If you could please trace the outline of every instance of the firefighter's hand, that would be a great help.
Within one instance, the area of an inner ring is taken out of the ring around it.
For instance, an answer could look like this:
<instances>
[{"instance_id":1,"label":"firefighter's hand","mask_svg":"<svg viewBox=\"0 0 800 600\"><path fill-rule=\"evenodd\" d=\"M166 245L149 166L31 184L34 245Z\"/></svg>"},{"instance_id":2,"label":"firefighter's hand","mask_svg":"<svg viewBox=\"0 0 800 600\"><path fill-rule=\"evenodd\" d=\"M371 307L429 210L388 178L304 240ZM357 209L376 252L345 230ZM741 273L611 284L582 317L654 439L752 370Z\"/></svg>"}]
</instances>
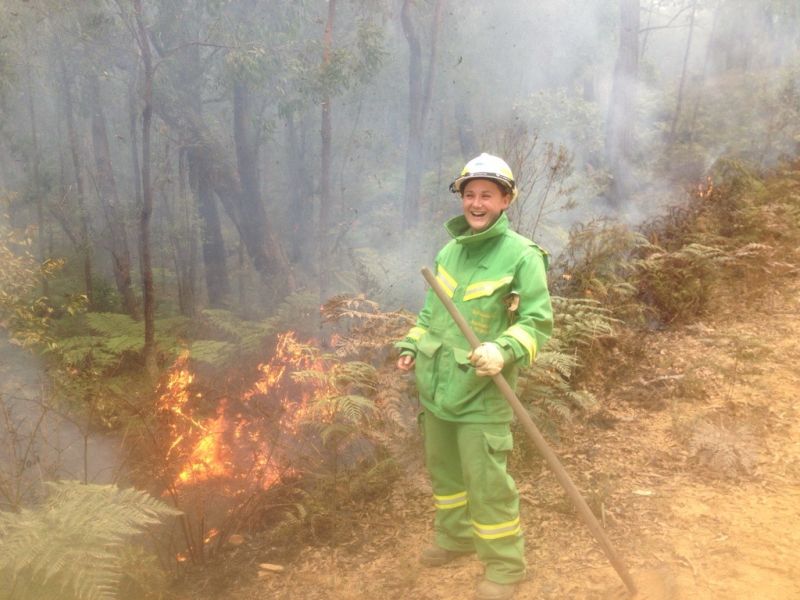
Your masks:
<instances>
[{"instance_id":1,"label":"firefighter's hand","mask_svg":"<svg viewBox=\"0 0 800 600\"><path fill-rule=\"evenodd\" d=\"M414 366L415 362L415 358L413 354L402 354L398 359L396 364L398 368L404 371L410 371Z\"/></svg>"},{"instance_id":2,"label":"firefighter's hand","mask_svg":"<svg viewBox=\"0 0 800 600\"><path fill-rule=\"evenodd\" d=\"M490 342L484 342L472 351L469 356L469 360L475 368L477 376L490 377L500 373L504 365L504 359L499 347L495 344Z\"/></svg>"}]
</instances>

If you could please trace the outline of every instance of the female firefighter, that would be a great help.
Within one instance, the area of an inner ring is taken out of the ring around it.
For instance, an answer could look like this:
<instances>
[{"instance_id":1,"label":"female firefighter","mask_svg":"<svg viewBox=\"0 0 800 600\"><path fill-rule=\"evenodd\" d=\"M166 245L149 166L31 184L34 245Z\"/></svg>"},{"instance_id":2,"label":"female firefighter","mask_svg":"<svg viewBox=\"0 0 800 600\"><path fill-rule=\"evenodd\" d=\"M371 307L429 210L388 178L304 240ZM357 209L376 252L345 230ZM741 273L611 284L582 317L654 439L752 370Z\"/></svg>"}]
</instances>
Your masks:
<instances>
[{"instance_id":1,"label":"female firefighter","mask_svg":"<svg viewBox=\"0 0 800 600\"><path fill-rule=\"evenodd\" d=\"M431 478L435 509L435 543L424 549L419 560L426 566L441 566L464 554L475 552L485 566L485 578L477 587L478 600L503 600L513 597L517 583L525 576L524 544L519 521L519 497L514 481L507 472L507 456L512 448L512 410L490 378L501 371L513 388L519 366L530 364L552 332L552 309L546 280L547 254L533 242L511 230L505 211L518 195L512 171L503 159L484 153L468 162L449 189L461 196L463 213L444 224L452 239L436 256L436 277L482 342L474 352L431 289L414 326L396 346L401 351L396 365L405 372L414 368L421 402L426 464Z\"/></svg>"}]
</instances>

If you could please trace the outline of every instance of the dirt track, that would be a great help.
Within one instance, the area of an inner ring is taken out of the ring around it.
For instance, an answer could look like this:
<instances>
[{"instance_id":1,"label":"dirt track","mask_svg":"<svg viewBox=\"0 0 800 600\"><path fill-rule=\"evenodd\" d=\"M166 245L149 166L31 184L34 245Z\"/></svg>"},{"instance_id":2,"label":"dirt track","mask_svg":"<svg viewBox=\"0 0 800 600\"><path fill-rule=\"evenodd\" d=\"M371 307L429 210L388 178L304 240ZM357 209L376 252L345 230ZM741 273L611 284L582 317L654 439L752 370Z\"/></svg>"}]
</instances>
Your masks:
<instances>
[{"instance_id":1,"label":"dirt track","mask_svg":"<svg viewBox=\"0 0 800 600\"><path fill-rule=\"evenodd\" d=\"M800 597L800 428L797 397L800 383L800 281L796 277L781 281L782 292L771 292L760 313L729 314L679 330L651 334L645 342L643 363L600 402L598 412L567 433L557 453L595 511L601 515L614 546L627 563L642 592L639 598L785 600ZM349 532L350 542L334 550L309 548L281 574L268 576L236 591L235 598L336 599L379 598L447 599L470 598L483 572L477 560L465 558L446 568L420 569L415 557L431 537L429 493L422 477L413 477L387 502L376 507L376 514L366 515L364 530ZM519 587L517 599L606 599L627 597L620 580L571 508L550 472L538 466L518 472L531 577Z\"/></svg>"}]
</instances>

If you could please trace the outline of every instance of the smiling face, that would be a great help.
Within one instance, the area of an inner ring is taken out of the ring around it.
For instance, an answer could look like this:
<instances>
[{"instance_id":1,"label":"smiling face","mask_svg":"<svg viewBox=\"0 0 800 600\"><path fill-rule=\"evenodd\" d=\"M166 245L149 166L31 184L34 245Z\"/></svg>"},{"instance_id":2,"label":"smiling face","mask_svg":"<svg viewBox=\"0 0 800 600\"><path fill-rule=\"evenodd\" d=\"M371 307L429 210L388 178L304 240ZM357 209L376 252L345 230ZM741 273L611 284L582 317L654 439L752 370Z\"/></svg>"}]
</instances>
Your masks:
<instances>
[{"instance_id":1,"label":"smiling face","mask_svg":"<svg viewBox=\"0 0 800 600\"><path fill-rule=\"evenodd\" d=\"M509 190L495 181L488 179L473 179L466 182L462 189L462 204L464 215L473 233L479 233L490 227L510 204L512 196Z\"/></svg>"}]
</instances>

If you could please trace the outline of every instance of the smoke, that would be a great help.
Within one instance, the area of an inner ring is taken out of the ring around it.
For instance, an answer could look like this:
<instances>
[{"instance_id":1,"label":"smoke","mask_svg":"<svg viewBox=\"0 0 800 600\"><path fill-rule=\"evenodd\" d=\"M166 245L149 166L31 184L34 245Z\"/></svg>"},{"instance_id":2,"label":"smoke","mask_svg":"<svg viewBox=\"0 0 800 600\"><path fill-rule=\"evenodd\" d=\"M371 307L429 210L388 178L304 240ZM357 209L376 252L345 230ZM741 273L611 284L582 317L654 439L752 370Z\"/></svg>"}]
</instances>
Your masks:
<instances>
[{"instance_id":1,"label":"smoke","mask_svg":"<svg viewBox=\"0 0 800 600\"><path fill-rule=\"evenodd\" d=\"M54 400L46 394L48 387L42 378L43 369L35 357L21 348L11 345L3 335L0 339L0 507L16 508L39 496L43 480L66 479L85 481L92 483L111 483L119 475L120 461L117 441L81 426L71 417L53 407Z\"/></svg>"}]
</instances>

